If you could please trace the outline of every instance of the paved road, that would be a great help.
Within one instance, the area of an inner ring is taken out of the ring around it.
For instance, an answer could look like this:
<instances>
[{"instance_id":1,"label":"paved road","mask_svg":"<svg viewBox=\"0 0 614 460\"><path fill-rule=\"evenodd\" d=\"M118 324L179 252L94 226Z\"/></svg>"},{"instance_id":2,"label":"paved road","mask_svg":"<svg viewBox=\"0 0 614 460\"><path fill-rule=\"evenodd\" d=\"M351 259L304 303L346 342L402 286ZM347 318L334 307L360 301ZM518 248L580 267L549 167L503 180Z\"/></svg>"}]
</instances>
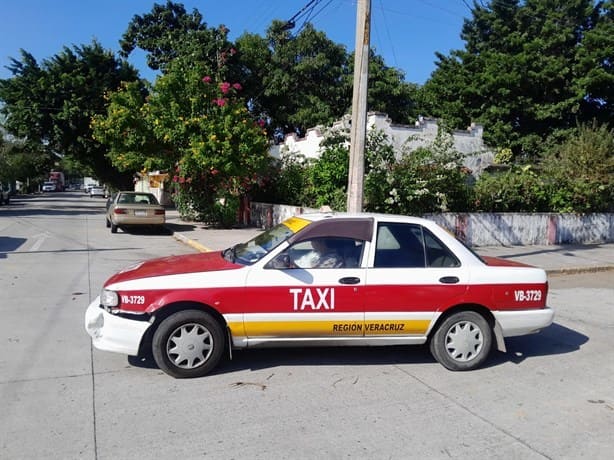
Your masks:
<instances>
[{"instance_id":1,"label":"paved road","mask_svg":"<svg viewBox=\"0 0 614 460\"><path fill-rule=\"evenodd\" d=\"M552 277L549 302L557 311L554 325L536 335L508 340L508 353L495 353L484 368L468 373L453 373L436 364L424 347L265 350L239 351L213 375L193 380L172 380L149 362L93 350L83 328L83 314L88 302L111 272L153 253L178 253L194 251L167 235L119 233L111 236L102 219L102 202L78 195L60 194L12 202L11 206L0 210L0 459L66 459L277 458L562 459L609 459L614 448L614 345L614 271Z\"/></svg>"}]
</instances>

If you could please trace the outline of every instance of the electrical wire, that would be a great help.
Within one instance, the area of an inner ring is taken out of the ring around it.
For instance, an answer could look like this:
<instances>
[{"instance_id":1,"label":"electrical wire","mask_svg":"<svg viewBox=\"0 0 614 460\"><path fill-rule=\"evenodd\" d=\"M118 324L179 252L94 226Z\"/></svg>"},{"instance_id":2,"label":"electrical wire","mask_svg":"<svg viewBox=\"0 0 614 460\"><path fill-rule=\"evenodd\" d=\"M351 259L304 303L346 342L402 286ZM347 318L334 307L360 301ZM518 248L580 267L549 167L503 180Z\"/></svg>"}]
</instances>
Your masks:
<instances>
[{"instance_id":1,"label":"electrical wire","mask_svg":"<svg viewBox=\"0 0 614 460\"><path fill-rule=\"evenodd\" d=\"M392 40L390 32L390 28L388 24L383 4L383 0L380 0L380 6L382 13L382 15L384 26L388 40L390 44L391 52L393 58L394 64L395 67L399 67L398 66L395 49L393 40Z\"/></svg>"},{"instance_id":2,"label":"electrical wire","mask_svg":"<svg viewBox=\"0 0 614 460\"><path fill-rule=\"evenodd\" d=\"M310 15L305 19L303 23L297 31L297 33L300 33L306 25L307 23L311 22L324 10L331 4L333 0L328 0L319 10L314 12L315 8L322 0L319 0L312 8L310 11Z\"/></svg>"}]
</instances>

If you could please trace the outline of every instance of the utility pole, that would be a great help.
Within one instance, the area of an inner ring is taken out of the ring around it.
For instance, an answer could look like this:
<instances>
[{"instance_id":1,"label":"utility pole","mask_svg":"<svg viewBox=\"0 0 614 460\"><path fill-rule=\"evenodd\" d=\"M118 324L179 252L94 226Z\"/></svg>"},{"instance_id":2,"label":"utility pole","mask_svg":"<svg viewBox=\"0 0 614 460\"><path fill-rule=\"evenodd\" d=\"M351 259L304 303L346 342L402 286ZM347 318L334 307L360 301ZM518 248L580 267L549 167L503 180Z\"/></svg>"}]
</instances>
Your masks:
<instances>
[{"instance_id":1,"label":"utility pole","mask_svg":"<svg viewBox=\"0 0 614 460\"><path fill-rule=\"evenodd\" d=\"M361 212L363 207L364 157L366 137L367 92L370 39L371 5L371 0L357 0L357 14L354 70L352 112L350 143L347 207L348 212Z\"/></svg>"}]
</instances>

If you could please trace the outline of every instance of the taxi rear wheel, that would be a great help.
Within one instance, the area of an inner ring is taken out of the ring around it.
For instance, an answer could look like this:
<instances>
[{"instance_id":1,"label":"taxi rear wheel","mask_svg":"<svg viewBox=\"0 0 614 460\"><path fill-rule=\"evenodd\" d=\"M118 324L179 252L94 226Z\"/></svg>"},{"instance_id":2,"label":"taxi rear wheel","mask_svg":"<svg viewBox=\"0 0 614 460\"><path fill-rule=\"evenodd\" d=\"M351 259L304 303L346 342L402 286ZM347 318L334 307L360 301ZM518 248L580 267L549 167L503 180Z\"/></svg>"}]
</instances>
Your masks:
<instances>
[{"instance_id":1,"label":"taxi rear wheel","mask_svg":"<svg viewBox=\"0 0 614 460\"><path fill-rule=\"evenodd\" d=\"M152 337L152 350L155 361L162 371L176 378L190 378L204 376L216 367L222 357L224 349L224 335L222 326L208 313L197 310L186 310L174 314L162 321Z\"/></svg>"},{"instance_id":2,"label":"taxi rear wheel","mask_svg":"<svg viewBox=\"0 0 614 460\"><path fill-rule=\"evenodd\" d=\"M430 350L436 360L449 370L456 371L472 370L480 366L486 359L491 351L493 336L492 328L483 316L473 311L462 311L451 315L442 322L435 332L430 341Z\"/></svg>"}]
</instances>

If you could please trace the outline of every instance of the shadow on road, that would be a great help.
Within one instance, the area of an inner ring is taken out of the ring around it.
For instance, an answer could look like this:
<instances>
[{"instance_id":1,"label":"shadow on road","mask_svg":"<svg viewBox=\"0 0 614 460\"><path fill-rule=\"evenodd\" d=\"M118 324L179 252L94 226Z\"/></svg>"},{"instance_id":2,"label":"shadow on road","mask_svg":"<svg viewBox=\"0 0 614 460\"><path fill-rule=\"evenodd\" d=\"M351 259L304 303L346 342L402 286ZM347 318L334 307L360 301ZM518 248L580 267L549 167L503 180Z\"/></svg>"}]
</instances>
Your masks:
<instances>
[{"instance_id":1,"label":"shadow on road","mask_svg":"<svg viewBox=\"0 0 614 460\"><path fill-rule=\"evenodd\" d=\"M547 356L571 353L579 350L590 338L573 330L554 322L553 324L539 333L525 336L511 337L506 339L507 353L494 353L488 365L497 365L508 361L518 364L529 358L541 356Z\"/></svg>"},{"instance_id":2,"label":"shadow on road","mask_svg":"<svg viewBox=\"0 0 614 460\"><path fill-rule=\"evenodd\" d=\"M56 194L30 195L18 195L11 198L10 206L2 206L0 216L7 217L24 217L47 216L87 215L101 214L104 210L106 200L102 199L91 199L86 195L84 196L77 193L64 192L60 192ZM53 204L61 200L63 204Z\"/></svg>"},{"instance_id":3,"label":"shadow on road","mask_svg":"<svg viewBox=\"0 0 614 460\"><path fill-rule=\"evenodd\" d=\"M24 244L28 240L25 238L17 238L4 236L0 236L0 259L7 257L7 253L10 253L16 250Z\"/></svg>"}]
</instances>

